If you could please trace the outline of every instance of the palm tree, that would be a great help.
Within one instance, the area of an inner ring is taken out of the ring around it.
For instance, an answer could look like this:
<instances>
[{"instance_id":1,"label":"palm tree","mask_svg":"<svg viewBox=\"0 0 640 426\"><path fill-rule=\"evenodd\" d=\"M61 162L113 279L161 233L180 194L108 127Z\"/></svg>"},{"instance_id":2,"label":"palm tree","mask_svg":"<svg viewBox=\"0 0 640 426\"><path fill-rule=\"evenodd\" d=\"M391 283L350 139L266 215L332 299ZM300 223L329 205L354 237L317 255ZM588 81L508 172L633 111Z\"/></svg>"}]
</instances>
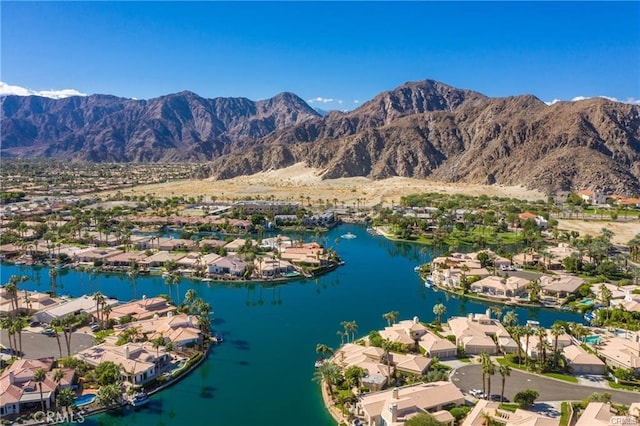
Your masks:
<instances>
[{"instance_id":1,"label":"palm tree","mask_svg":"<svg viewBox=\"0 0 640 426\"><path fill-rule=\"evenodd\" d=\"M358 326L355 320L349 322L348 325L349 332L351 333L351 340L353 343L356 330L357 332Z\"/></svg>"},{"instance_id":2,"label":"palm tree","mask_svg":"<svg viewBox=\"0 0 640 426\"><path fill-rule=\"evenodd\" d=\"M333 349L324 344L317 344L316 348L316 352L324 357L325 357L328 355L333 353Z\"/></svg>"},{"instance_id":3,"label":"palm tree","mask_svg":"<svg viewBox=\"0 0 640 426\"><path fill-rule=\"evenodd\" d=\"M527 366L529 361L528 351L529 347L529 342L530 336L534 335L534 331L533 329L530 325L526 325L522 330L522 334L524 335L526 339L525 350L525 366Z\"/></svg>"},{"instance_id":4,"label":"palm tree","mask_svg":"<svg viewBox=\"0 0 640 426\"><path fill-rule=\"evenodd\" d=\"M389 327L396 322L399 315L399 312L397 311L391 311L384 314L383 315L383 319L384 317L387 321Z\"/></svg>"},{"instance_id":5,"label":"palm tree","mask_svg":"<svg viewBox=\"0 0 640 426\"><path fill-rule=\"evenodd\" d=\"M543 371L546 360L546 339L547 335L545 327L539 327L535 333L539 340L539 348L538 353L540 364L540 370Z\"/></svg>"},{"instance_id":6,"label":"palm tree","mask_svg":"<svg viewBox=\"0 0 640 426\"><path fill-rule=\"evenodd\" d=\"M551 335L554 336L554 369L556 369L557 371L558 365L558 359L559 355L558 350L558 337L563 334L565 332L564 328L561 324L556 321L552 326L551 329Z\"/></svg>"},{"instance_id":7,"label":"palm tree","mask_svg":"<svg viewBox=\"0 0 640 426\"><path fill-rule=\"evenodd\" d=\"M156 362L159 357L159 347L163 346L165 344L165 340L163 335L161 332L160 335L157 337L151 340L152 346L156 351Z\"/></svg>"},{"instance_id":8,"label":"palm tree","mask_svg":"<svg viewBox=\"0 0 640 426\"><path fill-rule=\"evenodd\" d=\"M75 401L76 396L74 391L70 390L72 389L62 388L56 397L56 402L57 406L65 409L66 412L68 409Z\"/></svg>"},{"instance_id":9,"label":"palm tree","mask_svg":"<svg viewBox=\"0 0 640 426\"><path fill-rule=\"evenodd\" d=\"M107 304L105 300L105 302L102 308L102 313L104 321L103 328L108 328L109 326L109 320L110 314L112 311L112 305Z\"/></svg>"},{"instance_id":10,"label":"palm tree","mask_svg":"<svg viewBox=\"0 0 640 426\"><path fill-rule=\"evenodd\" d=\"M101 308L105 302L106 300L105 296L101 293L99 292L95 292L92 297L96 304L96 315L98 323L102 328L101 313Z\"/></svg>"},{"instance_id":11,"label":"palm tree","mask_svg":"<svg viewBox=\"0 0 640 426\"><path fill-rule=\"evenodd\" d=\"M14 342L12 342L12 336L15 341L15 324L14 326L15 319L11 316L4 316L0 321L0 328L7 330L8 338L9 348L12 354L17 351L17 344Z\"/></svg>"},{"instance_id":12,"label":"palm tree","mask_svg":"<svg viewBox=\"0 0 640 426\"><path fill-rule=\"evenodd\" d=\"M505 315L504 314L503 321L507 327L512 326L516 324L518 320L518 316L516 312L512 310L510 310Z\"/></svg>"},{"instance_id":13,"label":"palm tree","mask_svg":"<svg viewBox=\"0 0 640 426\"><path fill-rule=\"evenodd\" d=\"M318 383L322 383L323 381L328 385L329 394L333 394L333 385L337 384L340 380L342 375L339 366L332 362L325 362L317 369L314 375L313 380Z\"/></svg>"},{"instance_id":14,"label":"palm tree","mask_svg":"<svg viewBox=\"0 0 640 426\"><path fill-rule=\"evenodd\" d=\"M339 335L341 339L341 346L345 345L344 344L344 338L346 333L344 331L338 330L337 333L337 335Z\"/></svg>"},{"instance_id":15,"label":"palm tree","mask_svg":"<svg viewBox=\"0 0 640 426\"><path fill-rule=\"evenodd\" d=\"M36 383L37 383L39 389L40 395L41 408L44 413L45 410L44 399L43 395L42 386L42 382L44 382L46 378L46 374L44 369L42 368L38 368L35 373L32 380Z\"/></svg>"},{"instance_id":16,"label":"palm tree","mask_svg":"<svg viewBox=\"0 0 640 426\"><path fill-rule=\"evenodd\" d=\"M441 316L446 313L446 306L440 303L433 306L433 312L437 317L436 321L439 325L441 322Z\"/></svg>"},{"instance_id":17,"label":"palm tree","mask_svg":"<svg viewBox=\"0 0 640 426\"><path fill-rule=\"evenodd\" d=\"M20 354L22 354L22 332L25 327L27 327L28 323L26 319L23 317L17 317L14 321L14 332L17 334L18 338L18 344L17 349Z\"/></svg>"},{"instance_id":18,"label":"palm tree","mask_svg":"<svg viewBox=\"0 0 640 426\"><path fill-rule=\"evenodd\" d=\"M482 366L483 372L486 375L487 379L487 396L491 396L491 376L495 374L496 366L493 362L488 354L486 355L485 361Z\"/></svg>"},{"instance_id":19,"label":"palm tree","mask_svg":"<svg viewBox=\"0 0 640 426\"><path fill-rule=\"evenodd\" d=\"M637 233L634 238L630 240L627 244L629 246L630 254L630 255L634 262L638 262L638 260L640 253L640 233Z\"/></svg>"},{"instance_id":20,"label":"palm tree","mask_svg":"<svg viewBox=\"0 0 640 426\"><path fill-rule=\"evenodd\" d=\"M176 274L172 273L171 273L165 277L165 282L167 285L169 289L169 297L171 298L172 293L171 286L179 284L180 280L180 276ZM176 303L178 303L178 300L176 300Z\"/></svg>"},{"instance_id":21,"label":"palm tree","mask_svg":"<svg viewBox=\"0 0 640 426\"><path fill-rule=\"evenodd\" d=\"M504 364L500 365L498 371L501 376L501 402L505 401L504 400L504 393L505 387L506 377L510 376L511 370L511 369L508 365Z\"/></svg>"},{"instance_id":22,"label":"palm tree","mask_svg":"<svg viewBox=\"0 0 640 426\"><path fill-rule=\"evenodd\" d=\"M483 392L485 395L487 394L486 389L486 376L487 372L486 365L490 362L491 362L489 354L486 352L482 352L480 355L480 360L482 376L482 388Z\"/></svg>"},{"instance_id":23,"label":"palm tree","mask_svg":"<svg viewBox=\"0 0 640 426\"><path fill-rule=\"evenodd\" d=\"M391 362L390 352L393 346L392 342L387 338L385 339L384 339L382 343L382 347L385 353L385 360L388 367L388 378L389 384L391 381L391 368L392 360Z\"/></svg>"}]
</instances>

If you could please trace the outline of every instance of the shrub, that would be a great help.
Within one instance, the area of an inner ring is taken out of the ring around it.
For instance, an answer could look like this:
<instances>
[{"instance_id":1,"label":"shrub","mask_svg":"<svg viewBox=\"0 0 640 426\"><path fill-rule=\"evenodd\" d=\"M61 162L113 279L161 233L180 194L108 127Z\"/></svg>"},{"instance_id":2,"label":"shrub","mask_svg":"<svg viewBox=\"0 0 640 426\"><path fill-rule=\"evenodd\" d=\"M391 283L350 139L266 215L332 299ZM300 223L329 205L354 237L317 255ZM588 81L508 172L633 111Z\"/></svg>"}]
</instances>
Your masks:
<instances>
[{"instance_id":1,"label":"shrub","mask_svg":"<svg viewBox=\"0 0 640 426\"><path fill-rule=\"evenodd\" d=\"M530 407L535 401L538 398L539 394L538 392L532 389L525 389L515 395L514 400L515 403L519 404L521 408L525 409Z\"/></svg>"}]
</instances>

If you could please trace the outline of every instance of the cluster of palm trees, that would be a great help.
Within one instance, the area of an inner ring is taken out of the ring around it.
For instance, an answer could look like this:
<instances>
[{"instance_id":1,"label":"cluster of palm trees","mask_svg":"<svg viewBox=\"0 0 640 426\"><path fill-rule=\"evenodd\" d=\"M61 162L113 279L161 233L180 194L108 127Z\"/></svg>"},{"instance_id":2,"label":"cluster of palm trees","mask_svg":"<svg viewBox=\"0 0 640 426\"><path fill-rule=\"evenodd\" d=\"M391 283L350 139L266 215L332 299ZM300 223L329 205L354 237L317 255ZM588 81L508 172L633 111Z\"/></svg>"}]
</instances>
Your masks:
<instances>
[{"instance_id":1,"label":"cluster of palm trees","mask_svg":"<svg viewBox=\"0 0 640 426\"><path fill-rule=\"evenodd\" d=\"M518 363L520 366L524 357L524 367L534 367L532 359L528 356L529 352L529 342L531 336L536 336L538 339L537 354L538 352L538 367L541 372L548 370L548 365L547 350L552 350L553 358L553 362L552 366L553 370L557 370L559 366L560 352L558 349L558 338L563 334L567 332L562 322L557 321L551 326L550 333L553 338L553 346L551 347L547 340L547 330L543 327L533 327L528 324L523 326L508 324L507 329L517 344L517 351ZM525 353L523 357L520 342L521 337L525 337ZM576 326L583 327L578 324Z\"/></svg>"},{"instance_id":2,"label":"cluster of palm trees","mask_svg":"<svg viewBox=\"0 0 640 426\"><path fill-rule=\"evenodd\" d=\"M343 321L339 324L343 327L343 330L337 330L337 334L341 339L341 345L345 344L345 339L347 343L355 341L355 333L358 328L357 321Z\"/></svg>"},{"instance_id":3,"label":"cluster of palm trees","mask_svg":"<svg viewBox=\"0 0 640 426\"><path fill-rule=\"evenodd\" d=\"M19 288L17 284L27 282L28 276L20 276L12 275L6 285L4 286L6 294L9 296L11 304L11 310L8 314L0 320L0 328L5 329L8 335L9 348L12 354L22 354L22 330L29 325L28 318L20 314L19 297ZM27 298L24 302L28 302Z\"/></svg>"},{"instance_id":4,"label":"cluster of palm trees","mask_svg":"<svg viewBox=\"0 0 640 426\"><path fill-rule=\"evenodd\" d=\"M484 352L480 354L480 359L483 387L483 392L487 397L491 397L491 378L497 371L501 376L501 385L500 402L504 401L504 393L506 381L506 378L510 376L511 372L511 368L506 364L500 365L495 364L488 353Z\"/></svg>"}]
</instances>

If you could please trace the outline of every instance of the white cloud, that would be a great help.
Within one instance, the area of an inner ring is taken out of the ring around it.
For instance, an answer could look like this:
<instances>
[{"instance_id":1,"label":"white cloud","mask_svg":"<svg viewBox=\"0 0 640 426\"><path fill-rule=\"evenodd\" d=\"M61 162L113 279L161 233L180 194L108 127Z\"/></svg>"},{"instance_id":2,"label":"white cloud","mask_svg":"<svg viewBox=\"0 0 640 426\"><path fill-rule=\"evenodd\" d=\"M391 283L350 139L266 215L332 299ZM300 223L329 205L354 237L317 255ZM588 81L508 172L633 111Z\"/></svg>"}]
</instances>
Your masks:
<instances>
[{"instance_id":1,"label":"white cloud","mask_svg":"<svg viewBox=\"0 0 640 426\"><path fill-rule=\"evenodd\" d=\"M343 103L343 101L341 100L337 100L337 103L340 105L344 104Z\"/></svg>"},{"instance_id":2,"label":"white cloud","mask_svg":"<svg viewBox=\"0 0 640 426\"><path fill-rule=\"evenodd\" d=\"M640 99L635 99L637 98L630 97L625 100L620 100L614 97L611 97L602 95L600 96L594 96L597 98L603 98L615 102L631 104L636 105L640 105ZM580 101L593 98L594 97L580 96L576 96L569 101L573 102ZM558 99L554 99L551 101L545 101L545 104L552 105L563 100Z\"/></svg>"},{"instance_id":3,"label":"white cloud","mask_svg":"<svg viewBox=\"0 0 640 426\"><path fill-rule=\"evenodd\" d=\"M360 100L357 100L357 99L352 102L355 104L359 104L360 102Z\"/></svg>"},{"instance_id":4,"label":"white cloud","mask_svg":"<svg viewBox=\"0 0 640 426\"><path fill-rule=\"evenodd\" d=\"M78 91L74 89L52 90L35 91L23 87L11 85L0 81L0 96L7 95L28 96L33 95L56 99L60 99L73 96L87 96L87 94Z\"/></svg>"},{"instance_id":5,"label":"white cloud","mask_svg":"<svg viewBox=\"0 0 640 426\"><path fill-rule=\"evenodd\" d=\"M323 103L329 103L334 102L334 100L333 98L329 98L317 97L316 98L308 100L308 103L312 103L316 102Z\"/></svg>"}]
</instances>

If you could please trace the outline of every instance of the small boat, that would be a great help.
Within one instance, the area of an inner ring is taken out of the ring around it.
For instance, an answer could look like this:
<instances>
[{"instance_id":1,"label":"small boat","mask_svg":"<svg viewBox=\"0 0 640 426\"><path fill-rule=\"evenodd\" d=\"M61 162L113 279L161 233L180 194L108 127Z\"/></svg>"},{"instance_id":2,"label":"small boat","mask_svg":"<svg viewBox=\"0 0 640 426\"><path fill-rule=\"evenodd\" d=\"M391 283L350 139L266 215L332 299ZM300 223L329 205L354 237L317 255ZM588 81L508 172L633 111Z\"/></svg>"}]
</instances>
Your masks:
<instances>
[{"instance_id":1,"label":"small boat","mask_svg":"<svg viewBox=\"0 0 640 426\"><path fill-rule=\"evenodd\" d=\"M349 232L346 234L341 235L341 238L346 239L353 239L358 237L354 234L350 232Z\"/></svg>"},{"instance_id":2,"label":"small boat","mask_svg":"<svg viewBox=\"0 0 640 426\"><path fill-rule=\"evenodd\" d=\"M538 327L540 326L540 322L535 320L527 320L526 324L533 327Z\"/></svg>"},{"instance_id":3,"label":"small boat","mask_svg":"<svg viewBox=\"0 0 640 426\"><path fill-rule=\"evenodd\" d=\"M223 334L218 333L214 333L213 336L213 340L217 343L221 343L225 340L224 339L222 335Z\"/></svg>"},{"instance_id":4,"label":"small boat","mask_svg":"<svg viewBox=\"0 0 640 426\"><path fill-rule=\"evenodd\" d=\"M315 361L314 368L319 368L323 365L324 361L325 360L320 358Z\"/></svg>"},{"instance_id":5,"label":"small boat","mask_svg":"<svg viewBox=\"0 0 640 426\"><path fill-rule=\"evenodd\" d=\"M418 265L414 267L414 272L420 272L422 268L422 266L420 265Z\"/></svg>"},{"instance_id":6,"label":"small boat","mask_svg":"<svg viewBox=\"0 0 640 426\"><path fill-rule=\"evenodd\" d=\"M212 279L210 278L204 278L200 280L203 282L212 282Z\"/></svg>"},{"instance_id":7,"label":"small boat","mask_svg":"<svg viewBox=\"0 0 640 426\"><path fill-rule=\"evenodd\" d=\"M425 287L430 288L434 285L433 281L431 277L427 277L424 283Z\"/></svg>"},{"instance_id":8,"label":"small boat","mask_svg":"<svg viewBox=\"0 0 640 426\"><path fill-rule=\"evenodd\" d=\"M139 407L144 405L148 403L149 401L149 396L144 392L139 392L135 394L129 399L129 404L134 407Z\"/></svg>"}]
</instances>

